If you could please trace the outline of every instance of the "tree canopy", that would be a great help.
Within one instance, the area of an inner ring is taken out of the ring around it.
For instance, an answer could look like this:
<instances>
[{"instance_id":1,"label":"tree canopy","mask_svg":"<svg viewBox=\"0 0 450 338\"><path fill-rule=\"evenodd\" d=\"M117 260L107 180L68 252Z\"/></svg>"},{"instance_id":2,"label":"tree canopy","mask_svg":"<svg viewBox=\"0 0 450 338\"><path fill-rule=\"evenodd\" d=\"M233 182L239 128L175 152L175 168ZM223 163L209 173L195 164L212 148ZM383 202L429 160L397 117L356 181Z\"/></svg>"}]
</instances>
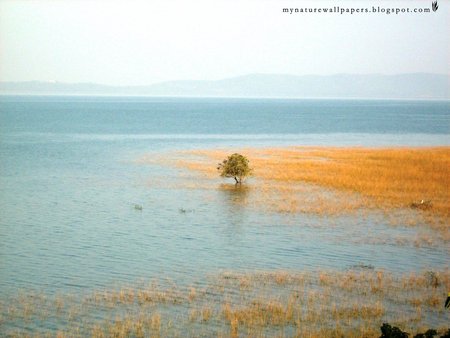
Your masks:
<instances>
[{"instance_id":1,"label":"tree canopy","mask_svg":"<svg viewBox=\"0 0 450 338\"><path fill-rule=\"evenodd\" d=\"M226 158L220 163L219 163L217 168L220 173L220 176L225 177L230 177L234 178L237 184L241 184L243 179L251 174L252 170L249 166L249 160L244 156L238 153L234 153Z\"/></svg>"}]
</instances>

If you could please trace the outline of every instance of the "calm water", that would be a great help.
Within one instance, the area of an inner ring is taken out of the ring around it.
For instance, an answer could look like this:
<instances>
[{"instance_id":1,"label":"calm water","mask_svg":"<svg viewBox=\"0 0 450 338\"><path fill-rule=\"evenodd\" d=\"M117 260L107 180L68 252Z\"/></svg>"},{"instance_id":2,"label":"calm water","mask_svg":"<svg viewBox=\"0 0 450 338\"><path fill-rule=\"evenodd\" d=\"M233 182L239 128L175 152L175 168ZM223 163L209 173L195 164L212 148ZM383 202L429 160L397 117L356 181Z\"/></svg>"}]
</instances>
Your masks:
<instances>
[{"instance_id":1,"label":"calm water","mask_svg":"<svg viewBox=\"0 0 450 338\"><path fill-rule=\"evenodd\" d=\"M395 271L418 270L447 267L450 256L444 248L416 248L410 245L398 246L394 241L381 244L369 240L384 232L387 237L414 235L414 229L387 227L382 220L374 220L369 226L356 217L331 219L300 215L281 215L249 210L235 202L242 196L218 189L200 190L177 188L170 184L154 186L148 183L155 178L171 183L184 175L182 171L155 165L139 165L136 160L149 153L166 153L173 150L201 148L286 145L357 145L374 146L407 145L411 146L450 145L450 103L446 101L354 101L207 99L72 97L5 97L0 97L0 295L12 294L20 288L42 290L49 293L92 289L144 278L168 276L182 283L224 270L347 268L360 262ZM133 209L133 203L143 205L143 211ZM180 208L191 211L182 214Z\"/></svg>"}]
</instances>

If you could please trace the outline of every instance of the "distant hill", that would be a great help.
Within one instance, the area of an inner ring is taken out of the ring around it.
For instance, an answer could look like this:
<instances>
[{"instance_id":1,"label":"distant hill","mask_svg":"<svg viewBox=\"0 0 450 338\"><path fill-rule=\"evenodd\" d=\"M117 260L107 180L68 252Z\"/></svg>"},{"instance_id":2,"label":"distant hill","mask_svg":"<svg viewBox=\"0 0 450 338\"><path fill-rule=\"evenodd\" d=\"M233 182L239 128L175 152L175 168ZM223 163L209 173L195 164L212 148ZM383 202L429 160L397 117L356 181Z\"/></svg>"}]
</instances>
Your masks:
<instances>
[{"instance_id":1,"label":"distant hill","mask_svg":"<svg viewBox=\"0 0 450 338\"><path fill-rule=\"evenodd\" d=\"M301 76L274 74L253 74L214 81L177 81L163 82L145 86L112 86L90 83L77 83L43 82L34 81L28 82L0 82L0 94L43 95L136 95L159 96L218 97L257 97L306 98L361 98L414 99L450 99L450 75L419 73L412 73L410 74L388 75L356 75L342 74L327 76L309 75Z\"/></svg>"}]
</instances>

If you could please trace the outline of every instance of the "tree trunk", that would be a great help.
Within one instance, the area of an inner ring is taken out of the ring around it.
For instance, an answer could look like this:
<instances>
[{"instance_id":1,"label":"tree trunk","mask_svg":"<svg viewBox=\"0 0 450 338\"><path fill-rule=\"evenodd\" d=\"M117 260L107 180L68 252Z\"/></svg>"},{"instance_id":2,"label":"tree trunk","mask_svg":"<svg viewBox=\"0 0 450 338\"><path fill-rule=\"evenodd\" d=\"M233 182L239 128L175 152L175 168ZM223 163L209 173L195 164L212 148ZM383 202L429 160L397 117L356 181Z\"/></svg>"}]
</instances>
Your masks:
<instances>
[{"instance_id":1,"label":"tree trunk","mask_svg":"<svg viewBox=\"0 0 450 338\"><path fill-rule=\"evenodd\" d=\"M236 177L234 177L234 178L236 182L236 184L240 183Z\"/></svg>"}]
</instances>

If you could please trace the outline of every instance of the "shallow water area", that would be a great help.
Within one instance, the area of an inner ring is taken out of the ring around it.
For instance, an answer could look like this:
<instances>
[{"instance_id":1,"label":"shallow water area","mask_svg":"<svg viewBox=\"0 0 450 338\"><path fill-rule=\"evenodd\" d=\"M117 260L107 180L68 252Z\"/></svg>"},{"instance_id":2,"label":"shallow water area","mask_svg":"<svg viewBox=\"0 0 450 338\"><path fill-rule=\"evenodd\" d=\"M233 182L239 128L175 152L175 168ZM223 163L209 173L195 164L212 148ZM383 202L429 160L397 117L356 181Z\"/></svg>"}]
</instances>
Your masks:
<instances>
[{"instance_id":1,"label":"shallow water area","mask_svg":"<svg viewBox=\"0 0 450 338\"><path fill-rule=\"evenodd\" d=\"M220 178L206 182L188 170L157 163L142 163L141 159L162 156L183 150L304 145L361 146L424 146L449 145L449 103L445 101L350 101L135 98L35 97L0 97L0 293L3 301L16 296L19 291L43 293L48 296L62 294L84 294L140 281L172 280L183 289L224 271L246 272L286 270L290 271L347 270L360 264L395 273L438 271L448 268L449 250L443 245L415 245L415 239L422 230L418 227L392 226L382 214L326 216L282 213L255 207L258 190L240 190ZM254 188L259 181L250 179L249 186Z\"/></svg>"}]
</instances>

